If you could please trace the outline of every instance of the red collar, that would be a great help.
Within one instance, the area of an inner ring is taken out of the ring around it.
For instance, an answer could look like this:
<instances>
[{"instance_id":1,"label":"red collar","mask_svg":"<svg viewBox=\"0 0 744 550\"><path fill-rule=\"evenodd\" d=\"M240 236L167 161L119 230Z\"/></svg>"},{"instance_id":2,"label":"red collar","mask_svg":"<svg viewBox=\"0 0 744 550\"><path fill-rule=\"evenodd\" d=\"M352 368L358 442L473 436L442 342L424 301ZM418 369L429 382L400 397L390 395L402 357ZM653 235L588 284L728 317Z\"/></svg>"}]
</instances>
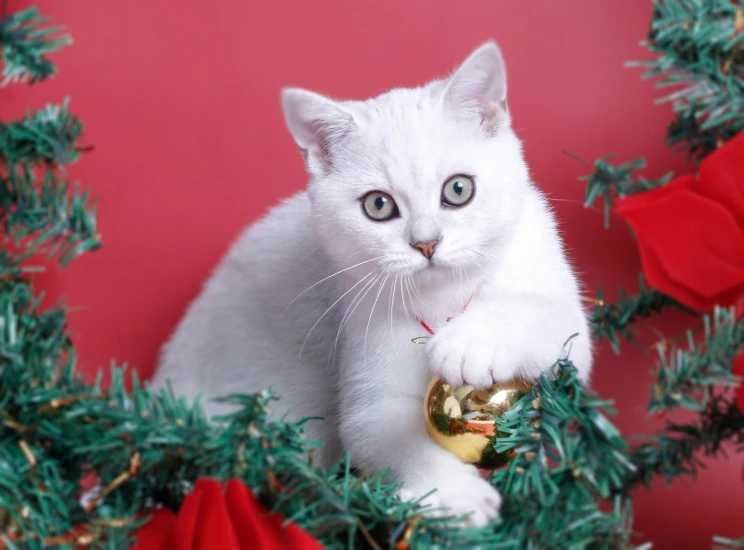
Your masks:
<instances>
[{"instance_id":1,"label":"red collar","mask_svg":"<svg viewBox=\"0 0 744 550\"><path fill-rule=\"evenodd\" d=\"M422 319L416 316L415 319L429 334L434 335L433 329ZM468 307L474 295L474 293L470 295L470 296L464 305L460 313L464 313ZM450 322L455 316L451 316L446 319L446 322Z\"/></svg>"}]
</instances>

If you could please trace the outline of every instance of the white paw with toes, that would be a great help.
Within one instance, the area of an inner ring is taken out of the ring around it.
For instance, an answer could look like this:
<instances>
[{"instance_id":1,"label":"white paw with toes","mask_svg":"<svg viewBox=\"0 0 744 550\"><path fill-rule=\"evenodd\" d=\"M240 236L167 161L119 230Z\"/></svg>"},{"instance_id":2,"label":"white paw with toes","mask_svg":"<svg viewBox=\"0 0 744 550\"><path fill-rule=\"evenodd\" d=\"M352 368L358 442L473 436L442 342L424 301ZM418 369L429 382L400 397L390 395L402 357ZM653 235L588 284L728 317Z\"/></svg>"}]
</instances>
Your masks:
<instances>
[{"instance_id":1,"label":"white paw with toes","mask_svg":"<svg viewBox=\"0 0 744 550\"><path fill-rule=\"evenodd\" d=\"M493 326L481 325L455 320L453 323L440 329L432 338L428 344L429 352L429 364L432 372L454 386L470 385L479 388L485 388L496 382L504 382L514 377L518 364L517 359L511 351L503 335L498 334Z\"/></svg>"},{"instance_id":2,"label":"white paw with toes","mask_svg":"<svg viewBox=\"0 0 744 550\"><path fill-rule=\"evenodd\" d=\"M461 518L457 521L463 526L481 527L497 518L501 504L501 496L495 487L479 476L477 470L473 467L467 466L464 471L445 476L431 482L436 484L436 491L420 501L424 514L440 517L452 516ZM431 491L433 487L421 485L401 488L400 496L403 501L414 501Z\"/></svg>"}]
</instances>

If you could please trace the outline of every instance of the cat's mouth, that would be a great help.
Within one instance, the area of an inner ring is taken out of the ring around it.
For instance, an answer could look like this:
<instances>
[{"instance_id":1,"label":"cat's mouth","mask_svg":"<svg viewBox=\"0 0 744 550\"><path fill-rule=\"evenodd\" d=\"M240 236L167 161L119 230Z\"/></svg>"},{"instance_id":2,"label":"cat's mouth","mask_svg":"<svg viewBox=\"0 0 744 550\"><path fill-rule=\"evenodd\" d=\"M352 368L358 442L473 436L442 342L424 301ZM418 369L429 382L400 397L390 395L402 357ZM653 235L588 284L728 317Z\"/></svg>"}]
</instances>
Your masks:
<instances>
[{"instance_id":1,"label":"cat's mouth","mask_svg":"<svg viewBox=\"0 0 744 550\"><path fill-rule=\"evenodd\" d=\"M441 273L451 273L453 266L447 262L441 259L436 259L432 258L418 268L415 272L426 275L433 275Z\"/></svg>"},{"instance_id":2,"label":"cat's mouth","mask_svg":"<svg viewBox=\"0 0 744 550\"><path fill-rule=\"evenodd\" d=\"M382 271L395 275L406 276L417 275L426 277L444 275L451 276L453 270L459 272L469 269L464 261L451 261L435 255L434 257L421 262L417 261L397 261L387 262Z\"/></svg>"}]
</instances>

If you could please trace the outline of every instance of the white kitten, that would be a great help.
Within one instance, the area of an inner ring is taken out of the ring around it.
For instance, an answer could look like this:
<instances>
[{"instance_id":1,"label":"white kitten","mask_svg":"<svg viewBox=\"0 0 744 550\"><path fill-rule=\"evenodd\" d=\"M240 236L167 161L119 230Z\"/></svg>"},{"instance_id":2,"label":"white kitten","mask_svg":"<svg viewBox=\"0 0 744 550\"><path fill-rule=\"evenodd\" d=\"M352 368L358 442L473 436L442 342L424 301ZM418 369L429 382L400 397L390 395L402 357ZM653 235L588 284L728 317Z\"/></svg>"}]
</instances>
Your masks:
<instances>
[{"instance_id":1,"label":"white kitten","mask_svg":"<svg viewBox=\"0 0 744 550\"><path fill-rule=\"evenodd\" d=\"M477 49L451 77L414 89L396 89L371 100L337 102L304 90L286 88L281 96L287 124L302 152L310 176L308 189L285 201L242 235L205 286L165 348L154 385L170 378L177 392L209 398L230 393L251 392L270 387L281 397L275 415L289 410L292 418L319 415L327 420L309 423L309 437L326 443L316 458L326 465L336 460L342 448L350 451L353 464L367 473L390 468L404 484L404 494L412 499L437 488L427 502L447 514L472 513L468 522L480 525L497 516L500 494L471 467L435 444L426 433L423 416L425 388L435 374L455 385L485 386L517 376L531 380L568 353L584 379L591 367L590 336L574 273L565 258L553 216L543 196L532 184L506 109L505 66L496 44L488 43ZM412 338L428 335L417 319L425 321L436 333L426 345L412 344ZM208 413L221 412L217 404L207 403Z\"/></svg>"}]
</instances>

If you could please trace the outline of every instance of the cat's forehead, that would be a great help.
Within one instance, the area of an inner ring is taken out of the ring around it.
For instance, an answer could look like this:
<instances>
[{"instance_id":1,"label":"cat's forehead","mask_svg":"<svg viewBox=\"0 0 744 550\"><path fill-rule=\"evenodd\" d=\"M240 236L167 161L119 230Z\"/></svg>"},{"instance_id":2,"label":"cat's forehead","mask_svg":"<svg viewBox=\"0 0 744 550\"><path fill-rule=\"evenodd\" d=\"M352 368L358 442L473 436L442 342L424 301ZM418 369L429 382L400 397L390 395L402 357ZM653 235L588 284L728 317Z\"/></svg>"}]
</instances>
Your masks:
<instances>
[{"instance_id":1,"label":"cat's forehead","mask_svg":"<svg viewBox=\"0 0 744 550\"><path fill-rule=\"evenodd\" d=\"M445 108L441 96L441 87L435 82L424 87L409 89L395 89L382 95L363 102L350 102L346 105L358 121L358 139L354 145L352 155L355 160L362 160L366 170L371 168L378 178L382 174L394 188L398 182L405 182L406 186L416 185L413 182L438 182L438 177L462 163L457 154L464 142L469 141L477 133L467 124L463 125L454 114Z\"/></svg>"},{"instance_id":2,"label":"cat's forehead","mask_svg":"<svg viewBox=\"0 0 744 550\"><path fill-rule=\"evenodd\" d=\"M394 89L366 101L350 102L349 106L359 119L361 129L365 134L371 135L409 131L414 132L435 124L443 124L443 113L441 98L437 92L440 88L431 85L417 88L404 88Z\"/></svg>"}]
</instances>

